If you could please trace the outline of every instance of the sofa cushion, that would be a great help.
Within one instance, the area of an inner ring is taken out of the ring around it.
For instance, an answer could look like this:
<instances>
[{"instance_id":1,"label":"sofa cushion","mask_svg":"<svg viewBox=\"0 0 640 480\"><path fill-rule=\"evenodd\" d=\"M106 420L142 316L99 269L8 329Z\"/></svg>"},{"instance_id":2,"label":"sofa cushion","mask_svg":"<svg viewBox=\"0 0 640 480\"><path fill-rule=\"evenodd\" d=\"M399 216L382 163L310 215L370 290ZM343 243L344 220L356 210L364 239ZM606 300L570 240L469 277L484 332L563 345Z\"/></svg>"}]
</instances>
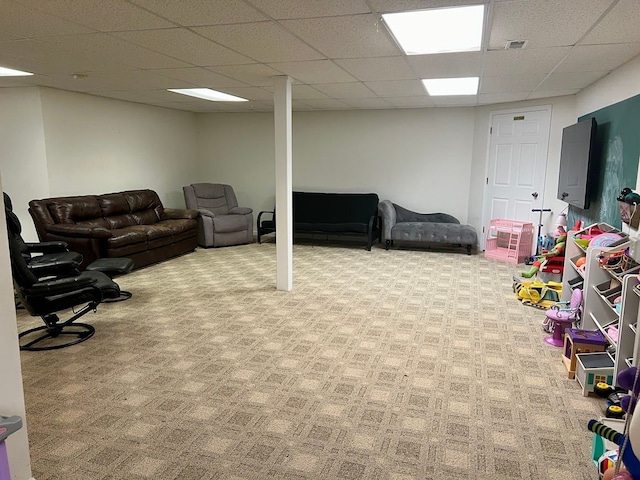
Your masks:
<instances>
[{"instance_id":1,"label":"sofa cushion","mask_svg":"<svg viewBox=\"0 0 640 480\"><path fill-rule=\"evenodd\" d=\"M233 232L247 229L247 220L246 216L242 215L223 215L219 216L213 217L214 232L220 233L229 232Z\"/></svg>"},{"instance_id":2,"label":"sofa cushion","mask_svg":"<svg viewBox=\"0 0 640 480\"><path fill-rule=\"evenodd\" d=\"M129 205L131 213L134 213L146 210L153 210L158 221L162 216L164 208L156 192L151 190L138 190L134 191L129 191L121 192Z\"/></svg>"},{"instance_id":3,"label":"sofa cushion","mask_svg":"<svg viewBox=\"0 0 640 480\"><path fill-rule=\"evenodd\" d=\"M427 213L429 214L413 212L396 204L393 205L396 211L396 222L425 222L448 223L453 223L458 224L460 223L458 219L448 214L442 213Z\"/></svg>"},{"instance_id":4,"label":"sofa cushion","mask_svg":"<svg viewBox=\"0 0 640 480\"><path fill-rule=\"evenodd\" d=\"M228 214L228 202L225 193L223 184L217 184L201 183L192 185L197 201L197 207L200 209L205 209L215 214L225 215Z\"/></svg>"},{"instance_id":5,"label":"sofa cushion","mask_svg":"<svg viewBox=\"0 0 640 480\"><path fill-rule=\"evenodd\" d=\"M84 197L71 197L67 199L62 198L48 203L49 212L56 223L64 223L68 224L89 219L93 219L97 217L102 217L102 212L95 196L86 196Z\"/></svg>"},{"instance_id":6,"label":"sofa cushion","mask_svg":"<svg viewBox=\"0 0 640 480\"><path fill-rule=\"evenodd\" d=\"M119 193L115 193L111 194L105 194L97 197L98 202L102 211L102 216L105 217L129 214L130 212L130 207L125 197Z\"/></svg>"},{"instance_id":7,"label":"sofa cushion","mask_svg":"<svg viewBox=\"0 0 640 480\"><path fill-rule=\"evenodd\" d=\"M107 239L107 248L116 248L137 243L146 243L147 239L146 227L134 226L117 229L113 229L112 232L113 236Z\"/></svg>"},{"instance_id":8,"label":"sofa cushion","mask_svg":"<svg viewBox=\"0 0 640 480\"><path fill-rule=\"evenodd\" d=\"M477 235L475 229L469 225L462 225L453 223L431 222L402 222L396 224L392 229L392 239L396 240L420 242L471 245L475 245L477 240Z\"/></svg>"},{"instance_id":9,"label":"sofa cushion","mask_svg":"<svg viewBox=\"0 0 640 480\"><path fill-rule=\"evenodd\" d=\"M368 233L368 224L362 223L319 223L295 223L295 230L298 232L315 232L338 233Z\"/></svg>"}]
</instances>

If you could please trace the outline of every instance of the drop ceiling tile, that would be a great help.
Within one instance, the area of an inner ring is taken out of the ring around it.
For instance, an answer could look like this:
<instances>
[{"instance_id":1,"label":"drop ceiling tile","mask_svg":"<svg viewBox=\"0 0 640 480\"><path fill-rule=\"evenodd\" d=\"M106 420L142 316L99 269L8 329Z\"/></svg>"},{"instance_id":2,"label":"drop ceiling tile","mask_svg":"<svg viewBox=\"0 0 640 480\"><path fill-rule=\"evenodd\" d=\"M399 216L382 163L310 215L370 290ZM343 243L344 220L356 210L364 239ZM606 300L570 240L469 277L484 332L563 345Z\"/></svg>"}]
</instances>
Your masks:
<instances>
[{"instance_id":1,"label":"drop ceiling tile","mask_svg":"<svg viewBox=\"0 0 640 480\"><path fill-rule=\"evenodd\" d=\"M152 103L156 102L156 98L151 95L146 95L145 92L137 91L132 91L124 90L120 91L116 90L117 91L101 91L93 92L92 95L101 96L106 98L110 98L122 100L131 102L140 103Z\"/></svg>"},{"instance_id":2,"label":"drop ceiling tile","mask_svg":"<svg viewBox=\"0 0 640 480\"><path fill-rule=\"evenodd\" d=\"M370 4L377 12L386 13L435 8L439 8L456 6L471 5L487 3L487 0L457 0L452 4L452 0L370 0Z\"/></svg>"},{"instance_id":3,"label":"drop ceiling tile","mask_svg":"<svg viewBox=\"0 0 640 480\"><path fill-rule=\"evenodd\" d=\"M261 88L257 87L229 87L225 88L224 92L247 99L247 100L272 102L273 98L273 93Z\"/></svg>"},{"instance_id":4,"label":"drop ceiling tile","mask_svg":"<svg viewBox=\"0 0 640 480\"><path fill-rule=\"evenodd\" d=\"M312 84L321 83L332 83L353 82L357 80L333 62L329 60L314 60L316 61L275 63L270 63L269 66L304 83Z\"/></svg>"},{"instance_id":5,"label":"drop ceiling tile","mask_svg":"<svg viewBox=\"0 0 640 480\"><path fill-rule=\"evenodd\" d=\"M235 79L241 82L256 86L272 86L274 83L274 77L281 75L283 73L263 64L253 63L244 65L222 66L208 67L207 69L212 71Z\"/></svg>"},{"instance_id":6,"label":"drop ceiling tile","mask_svg":"<svg viewBox=\"0 0 640 480\"><path fill-rule=\"evenodd\" d=\"M579 40L602 14L611 3L611 0L584 0L578 1L556 0L519 0L494 3L492 27L489 40L489 49L502 49L508 40L529 40L528 48L536 48L554 46L570 46L576 44Z\"/></svg>"},{"instance_id":7,"label":"drop ceiling tile","mask_svg":"<svg viewBox=\"0 0 640 480\"><path fill-rule=\"evenodd\" d=\"M35 38L66 34L88 33L95 30L78 24L15 2L3 1L1 3L2 14L0 16L0 35L6 39L13 38Z\"/></svg>"},{"instance_id":8,"label":"drop ceiling tile","mask_svg":"<svg viewBox=\"0 0 640 480\"><path fill-rule=\"evenodd\" d=\"M472 107L478 105L478 99L476 95L469 96L445 96L431 97L436 107Z\"/></svg>"},{"instance_id":9,"label":"drop ceiling tile","mask_svg":"<svg viewBox=\"0 0 640 480\"><path fill-rule=\"evenodd\" d=\"M344 110L352 108L348 105L338 100L331 98L327 99L308 99L304 101L305 104L311 107L319 109L332 110Z\"/></svg>"},{"instance_id":10,"label":"drop ceiling tile","mask_svg":"<svg viewBox=\"0 0 640 480\"><path fill-rule=\"evenodd\" d=\"M324 0L320 1L316 0L247 0L253 5L260 10L275 19L309 18L335 16L365 13L369 13L370 10L364 0Z\"/></svg>"},{"instance_id":11,"label":"drop ceiling tile","mask_svg":"<svg viewBox=\"0 0 640 480\"><path fill-rule=\"evenodd\" d=\"M389 107L385 100L381 98L350 98L348 99L338 99L343 102L355 108L372 109L385 109Z\"/></svg>"},{"instance_id":12,"label":"drop ceiling tile","mask_svg":"<svg viewBox=\"0 0 640 480\"><path fill-rule=\"evenodd\" d=\"M221 87L248 86L244 83L239 81L213 72L213 71L198 67L193 67L189 68L149 70L160 75L192 84L194 86L211 88L215 89Z\"/></svg>"},{"instance_id":13,"label":"drop ceiling tile","mask_svg":"<svg viewBox=\"0 0 640 480\"><path fill-rule=\"evenodd\" d=\"M34 73L51 74L57 74L90 71L104 71L113 68L122 68L125 66L112 56L106 57L80 52L81 48L74 48L73 45L57 44L51 44L52 38L58 39L62 37L51 37L47 41L30 39L4 42L0 42L0 61L4 66Z\"/></svg>"},{"instance_id":14,"label":"drop ceiling tile","mask_svg":"<svg viewBox=\"0 0 640 480\"><path fill-rule=\"evenodd\" d=\"M96 30L106 32L110 31L139 30L158 28L166 28L174 26L171 22L129 3L117 0L19 0L24 5L35 10L39 10Z\"/></svg>"},{"instance_id":15,"label":"drop ceiling tile","mask_svg":"<svg viewBox=\"0 0 640 480\"><path fill-rule=\"evenodd\" d=\"M591 72L573 72L553 73L537 88L540 90L562 90L581 89L588 86L600 78L610 73L606 71L593 71Z\"/></svg>"},{"instance_id":16,"label":"drop ceiling tile","mask_svg":"<svg viewBox=\"0 0 640 480\"><path fill-rule=\"evenodd\" d=\"M553 97L574 95L578 93L581 89L573 89L569 90L559 90L555 91L541 90L537 90L530 93L527 98L529 99L533 99L548 98Z\"/></svg>"},{"instance_id":17,"label":"drop ceiling tile","mask_svg":"<svg viewBox=\"0 0 640 480\"><path fill-rule=\"evenodd\" d=\"M193 27L194 31L214 41L251 58L255 61L266 63L310 60L324 58L321 54L291 34L274 22L260 22L258 23L201 27Z\"/></svg>"},{"instance_id":18,"label":"drop ceiling tile","mask_svg":"<svg viewBox=\"0 0 640 480\"><path fill-rule=\"evenodd\" d=\"M480 75L482 68L482 56L481 52L463 52L461 53L433 54L434 55L412 55L406 57L407 61L416 73L419 78L438 78L459 77L476 76Z\"/></svg>"},{"instance_id":19,"label":"drop ceiling tile","mask_svg":"<svg viewBox=\"0 0 640 480\"><path fill-rule=\"evenodd\" d=\"M640 42L640 30L638 27L638 20L640 17L640 3L636 0L620 0L598 25L584 38L581 44L613 43Z\"/></svg>"},{"instance_id":20,"label":"drop ceiling tile","mask_svg":"<svg viewBox=\"0 0 640 480\"><path fill-rule=\"evenodd\" d=\"M151 30L135 32L122 32L113 34L123 40L181 60L198 66L231 65L235 64L252 63L250 59L227 48L211 41L184 28L174 28L172 29Z\"/></svg>"},{"instance_id":21,"label":"drop ceiling tile","mask_svg":"<svg viewBox=\"0 0 640 480\"><path fill-rule=\"evenodd\" d=\"M373 91L377 95L381 97L419 97L427 94L425 88L420 80L400 80L396 81L365 82L365 85Z\"/></svg>"},{"instance_id":22,"label":"drop ceiling tile","mask_svg":"<svg viewBox=\"0 0 640 480\"><path fill-rule=\"evenodd\" d=\"M348 59L339 59L334 62L360 81L377 81L394 80L415 79L416 75L407 62L405 56L397 56L393 57L382 57L370 58Z\"/></svg>"},{"instance_id":23,"label":"drop ceiling tile","mask_svg":"<svg viewBox=\"0 0 640 480\"><path fill-rule=\"evenodd\" d=\"M545 74L534 74L532 75L516 75L490 76L482 77L480 82L479 93L499 94L500 93L509 93L528 92L536 88L545 78Z\"/></svg>"},{"instance_id":24,"label":"drop ceiling tile","mask_svg":"<svg viewBox=\"0 0 640 480\"><path fill-rule=\"evenodd\" d=\"M507 93L485 94L479 94L477 101L478 105L495 104L520 101L524 100L528 98L528 92L522 92L518 93Z\"/></svg>"},{"instance_id":25,"label":"drop ceiling tile","mask_svg":"<svg viewBox=\"0 0 640 480\"><path fill-rule=\"evenodd\" d=\"M388 97L384 98L385 102L390 106L396 108L420 108L431 107L435 106L435 105L431 98L425 94L420 96L410 96Z\"/></svg>"},{"instance_id":26,"label":"drop ceiling tile","mask_svg":"<svg viewBox=\"0 0 640 480\"><path fill-rule=\"evenodd\" d=\"M626 43L622 44L594 45L579 45L572 48L569 55L559 66L555 71L556 73L569 72L589 71L595 67L599 70L612 70L625 63L640 54L640 43Z\"/></svg>"},{"instance_id":27,"label":"drop ceiling tile","mask_svg":"<svg viewBox=\"0 0 640 480\"><path fill-rule=\"evenodd\" d=\"M518 75L542 73L550 73L556 66L571 49L571 47L549 47L551 48L537 49L527 48L519 50L509 50L505 49L492 51L487 51L483 74L488 76L509 75Z\"/></svg>"},{"instance_id":28,"label":"drop ceiling tile","mask_svg":"<svg viewBox=\"0 0 640 480\"><path fill-rule=\"evenodd\" d=\"M329 97L325 93L321 92L315 88L307 85L292 85L292 98L297 100L316 99L325 99Z\"/></svg>"},{"instance_id":29,"label":"drop ceiling tile","mask_svg":"<svg viewBox=\"0 0 640 480\"><path fill-rule=\"evenodd\" d=\"M377 16L372 14L346 16L282 21L283 26L330 58L381 57L399 55L400 51L386 29L380 23Z\"/></svg>"},{"instance_id":30,"label":"drop ceiling tile","mask_svg":"<svg viewBox=\"0 0 640 480\"><path fill-rule=\"evenodd\" d=\"M377 95L363 84L359 82L356 83L347 83L325 84L314 85L315 88L331 97L340 99L345 98L373 98Z\"/></svg>"},{"instance_id":31,"label":"drop ceiling tile","mask_svg":"<svg viewBox=\"0 0 640 480\"><path fill-rule=\"evenodd\" d=\"M47 38L47 42L80 56L114 64L119 64L142 69L187 67L192 65L179 60L127 42L123 40L103 33L95 34L71 35Z\"/></svg>"},{"instance_id":32,"label":"drop ceiling tile","mask_svg":"<svg viewBox=\"0 0 640 480\"><path fill-rule=\"evenodd\" d=\"M53 87L73 91L92 92L103 91L144 90L152 88L158 89L177 88L189 88L193 85L156 74L151 71L141 70L124 70L120 71L114 70L109 72L89 73L86 78L75 79L70 75L53 75L47 77L47 85Z\"/></svg>"},{"instance_id":33,"label":"drop ceiling tile","mask_svg":"<svg viewBox=\"0 0 640 480\"><path fill-rule=\"evenodd\" d=\"M184 26L196 26L243 23L267 20L267 17L250 6L244 0L219 0L211 1L191 0L169 1L147 0L130 0L134 3L158 15Z\"/></svg>"}]
</instances>

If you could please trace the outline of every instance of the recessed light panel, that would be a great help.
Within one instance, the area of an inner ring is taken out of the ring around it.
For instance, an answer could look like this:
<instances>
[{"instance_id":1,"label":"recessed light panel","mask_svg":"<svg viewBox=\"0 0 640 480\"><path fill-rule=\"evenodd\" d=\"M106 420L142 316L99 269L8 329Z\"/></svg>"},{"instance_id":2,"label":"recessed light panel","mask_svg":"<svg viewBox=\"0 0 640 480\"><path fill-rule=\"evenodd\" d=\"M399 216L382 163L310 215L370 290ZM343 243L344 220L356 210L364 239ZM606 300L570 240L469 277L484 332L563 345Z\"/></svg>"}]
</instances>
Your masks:
<instances>
[{"instance_id":1,"label":"recessed light panel","mask_svg":"<svg viewBox=\"0 0 640 480\"><path fill-rule=\"evenodd\" d=\"M242 98L221 92L206 88L195 88L191 89L167 89L172 92L190 96L207 100L212 101L241 102L248 101L247 99Z\"/></svg>"},{"instance_id":2,"label":"recessed light panel","mask_svg":"<svg viewBox=\"0 0 640 480\"><path fill-rule=\"evenodd\" d=\"M407 55L479 51L481 48L484 12L484 5L475 5L460 7L434 9L384 14L382 16L386 24L397 42Z\"/></svg>"},{"instance_id":3,"label":"recessed light panel","mask_svg":"<svg viewBox=\"0 0 640 480\"><path fill-rule=\"evenodd\" d=\"M421 80L430 96L442 96L465 95L476 95L478 90L479 81L479 77L464 77L460 78L450 78L428 79Z\"/></svg>"},{"instance_id":4,"label":"recessed light panel","mask_svg":"<svg viewBox=\"0 0 640 480\"><path fill-rule=\"evenodd\" d=\"M33 73L25 72L8 68L4 67L0 67L0 77L22 76L29 76L33 75Z\"/></svg>"}]
</instances>

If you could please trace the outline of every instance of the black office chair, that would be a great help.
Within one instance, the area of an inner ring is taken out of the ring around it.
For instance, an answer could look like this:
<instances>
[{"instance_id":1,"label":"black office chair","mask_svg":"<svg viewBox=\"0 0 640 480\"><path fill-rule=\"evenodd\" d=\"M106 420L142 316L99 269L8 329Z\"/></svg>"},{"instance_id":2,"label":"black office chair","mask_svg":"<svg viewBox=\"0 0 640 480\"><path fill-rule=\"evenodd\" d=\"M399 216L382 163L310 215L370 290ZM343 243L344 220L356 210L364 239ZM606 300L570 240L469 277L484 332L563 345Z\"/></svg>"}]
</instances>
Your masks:
<instances>
[{"instance_id":1,"label":"black office chair","mask_svg":"<svg viewBox=\"0 0 640 480\"><path fill-rule=\"evenodd\" d=\"M8 194L3 193L5 208L5 214L8 232L16 241L21 254L24 258L27 266L37 278L42 278L53 275L58 276L73 275L77 274L83 259L82 254L75 252L70 252L66 243L62 241L30 243L24 241L21 235L22 229L21 224L12 207L12 202Z\"/></svg>"},{"instance_id":2,"label":"black office chair","mask_svg":"<svg viewBox=\"0 0 640 480\"><path fill-rule=\"evenodd\" d=\"M273 211L260 211L257 218L257 241L260 245L262 236L268 234L276 232L276 219L275 210ZM266 218L262 219L263 215L270 215L272 218Z\"/></svg>"},{"instance_id":3,"label":"black office chair","mask_svg":"<svg viewBox=\"0 0 640 480\"><path fill-rule=\"evenodd\" d=\"M31 315L41 317L45 325L29 329L19 334L21 350L37 351L63 348L88 340L95 332L95 327L85 323L73 322L91 311L95 311L98 305L107 299L118 298L120 294L119 286L103 273L96 271L79 273L75 275L39 280L28 266L21 252L19 243L13 235L8 234L10 257L15 290L22 304ZM60 321L57 312L84 305L65 321Z\"/></svg>"}]
</instances>

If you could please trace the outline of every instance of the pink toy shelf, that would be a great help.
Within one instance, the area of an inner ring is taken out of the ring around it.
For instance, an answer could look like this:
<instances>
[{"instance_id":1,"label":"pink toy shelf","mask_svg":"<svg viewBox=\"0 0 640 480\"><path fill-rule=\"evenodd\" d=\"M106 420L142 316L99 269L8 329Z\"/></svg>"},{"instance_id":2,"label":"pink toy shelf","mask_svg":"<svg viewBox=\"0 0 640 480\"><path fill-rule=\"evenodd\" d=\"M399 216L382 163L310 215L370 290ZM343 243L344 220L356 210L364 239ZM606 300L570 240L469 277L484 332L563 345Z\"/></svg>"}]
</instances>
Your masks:
<instances>
[{"instance_id":1,"label":"pink toy shelf","mask_svg":"<svg viewBox=\"0 0 640 480\"><path fill-rule=\"evenodd\" d=\"M485 252L485 257L516 264L524 262L526 258L531 256L534 234L534 228L532 223L501 219L491 219L486 233Z\"/></svg>"}]
</instances>

